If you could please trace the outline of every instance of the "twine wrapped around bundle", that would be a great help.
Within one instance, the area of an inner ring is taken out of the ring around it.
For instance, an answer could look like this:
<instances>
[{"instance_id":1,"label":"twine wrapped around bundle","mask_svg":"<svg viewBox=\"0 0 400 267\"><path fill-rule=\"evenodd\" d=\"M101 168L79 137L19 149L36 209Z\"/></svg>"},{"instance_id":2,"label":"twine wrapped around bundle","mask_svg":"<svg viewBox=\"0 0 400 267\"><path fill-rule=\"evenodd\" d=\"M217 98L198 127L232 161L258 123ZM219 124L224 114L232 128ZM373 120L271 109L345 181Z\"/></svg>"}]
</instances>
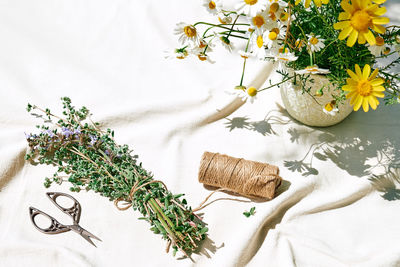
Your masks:
<instances>
[{"instance_id":1,"label":"twine wrapped around bundle","mask_svg":"<svg viewBox=\"0 0 400 267\"><path fill-rule=\"evenodd\" d=\"M232 157L218 153L204 152L201 160L198 177L199 181L205 185L224 189L247 197L273 199L276 190L281 183L282 179L279 175L279 168L273 165Z\"/></svg>"}]
</instances>

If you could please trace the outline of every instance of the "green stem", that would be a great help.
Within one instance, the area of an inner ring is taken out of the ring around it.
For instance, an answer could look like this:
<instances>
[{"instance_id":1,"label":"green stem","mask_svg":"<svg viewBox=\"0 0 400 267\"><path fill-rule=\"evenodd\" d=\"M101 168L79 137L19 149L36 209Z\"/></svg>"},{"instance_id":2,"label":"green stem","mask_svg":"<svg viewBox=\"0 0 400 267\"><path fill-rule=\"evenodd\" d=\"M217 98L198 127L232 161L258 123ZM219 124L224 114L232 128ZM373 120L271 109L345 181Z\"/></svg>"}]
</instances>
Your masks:
<instances>
[{"instance_id":1,"label":"green stem","mask_svg":"<svg viewBox=\"0 0 400 267\"><path fill-rule=\"evenodd\" d=\"M245 70L247 58L244 58L244 60L242 72L240 83L239 87L240 86L244 85L243 84L243 82ZM247 46L246 44L245 52L249 51L248 50L250 40L253 33L253 31L248 39Z\"/></svg>"},{"instance_id":2,"label":"green stem","mask_svg":"<svg viewBox=\"0 0 400 267\"><path fill-rule=\"evenodd\" d=\"M234 21L230 30L230 31L226 37L227 38L229 38L230 35L233 30L233 28L235 25L240 15L237 15L236 19Z\"/></svg>"},{"instance_id":3,"label":"green stem","mask_svg":"<svg viewBox=\"0 0 400 267\"><path fill-rule=\"evenodd\" d=\"M231 33L230 37L240 38L241 39L247 40L250 38L242 37L244 36L232 35ZM213 33L212 35L209 35L202 38L204 39L215 36ZM223 34L227 32L225 32L220 32L220 34Z\"/></svg>"},{"instance_id":4,"label":"green stem","mask_svg":"<svg viewBox=\"0 0 400 267\"><path fill-rule=\"evenodd\" d=\"M289 77L285 79L278 83L274 84L262 89L261 89L257 91L260 92L271 88L281 84L295 77L296 76L292 76L290 77Z\"/></svg>"},{"instance_id":5,"label":"green stem","mask_svg":"<svg viewBox=\"0 0 400 267\"><path fill-rule=\"evenodd\" d=\"M174 233L169 227L168 225L163 218L163 217L159 212L156 207L158 207L157 206L156 202L154 205L154 199L150 199L149 202L150 205L159 220L161 224L169 235L170 235L175 243L177 243L177 239L178 240Z\"/></svg>"}]
</instances>

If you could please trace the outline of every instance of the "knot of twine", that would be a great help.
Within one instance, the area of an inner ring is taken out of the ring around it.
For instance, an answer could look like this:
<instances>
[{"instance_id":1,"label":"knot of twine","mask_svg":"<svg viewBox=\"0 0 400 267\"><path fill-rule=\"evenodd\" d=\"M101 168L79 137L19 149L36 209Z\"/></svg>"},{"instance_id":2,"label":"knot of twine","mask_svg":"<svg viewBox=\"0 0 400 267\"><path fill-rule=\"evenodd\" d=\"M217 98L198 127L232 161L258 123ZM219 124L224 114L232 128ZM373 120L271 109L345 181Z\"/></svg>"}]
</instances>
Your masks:
<instances>
[{"instance_id":1,"label":"knot of twine","mask_svg":"<svg viewBox=\"0 0 400 267\"><path fill-rule=\"evenodd\" d=\"M158 180L153 180L138 186L139 182L136 182L132 187L129 194L127 199L121 197L114 200L114 204L118 210L126 210L132 207L132 202L134 194L139 190L144 187L150 184L154 183L158 183L162 184L165 188L167 191L167 187L162 181ZM119 206L120 201L124 201L125 202L121 204L124 206Z\"/></svg>"},{"instance_id":2,"label":"knot of twine","mask_svg":"<svg viewBox=\"0 0 400 267\"><path fill-rule=\"evenodd\" d=\"M251 198L273 199L276 190L281 183L282 179L279 175L279 168L273 165L232 157L218 153L204 152L201 160L198 177L199 181L200 182L206 185L223 189Z\"/></svg>"}]
</instances>

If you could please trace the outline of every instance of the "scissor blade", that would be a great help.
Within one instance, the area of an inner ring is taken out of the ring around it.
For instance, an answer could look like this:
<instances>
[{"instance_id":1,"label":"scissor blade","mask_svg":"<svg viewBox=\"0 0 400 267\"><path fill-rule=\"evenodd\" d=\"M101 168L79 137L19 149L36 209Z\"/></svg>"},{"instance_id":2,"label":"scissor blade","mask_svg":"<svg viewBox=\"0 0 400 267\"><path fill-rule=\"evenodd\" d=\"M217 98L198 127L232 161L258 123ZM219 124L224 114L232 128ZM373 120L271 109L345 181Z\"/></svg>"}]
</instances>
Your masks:
<instances>
[{"instance_id":1,"label":"scissor blade","mask_svg":"<svg viewBox=\"0 0 400 267\"><path fill-rule=\"evenodd\" d=\"M90 238L90 237L82 233L81 236L91 244L96 247L97 247Z\"/></svg>"},{"instance_id":2,"label":"scissor blade","mask_svg":"<svg viewBox=\"0 0 400 267\"><path fill-rule=\"evenodd\" d=\"M102 241L102 240L92 234L80 226L76 224L68 226L69 228L79 234L86 240L94 246L96 247L96 246L92 241L90 238L92 238L96 239L100 241Z\"/></svg>"},{"instance_id":3,"label":"scissor blade","mask_svg":"<svg viewBox=\"0 0 400 267\"><path fill-rule=\"evenodd\" d=\"M93 238L99 241L103 241L101 239L91 233L86 230L83 230L82 233L82 235L89 236L87 237Z\"/></svg>"}]
</instances>

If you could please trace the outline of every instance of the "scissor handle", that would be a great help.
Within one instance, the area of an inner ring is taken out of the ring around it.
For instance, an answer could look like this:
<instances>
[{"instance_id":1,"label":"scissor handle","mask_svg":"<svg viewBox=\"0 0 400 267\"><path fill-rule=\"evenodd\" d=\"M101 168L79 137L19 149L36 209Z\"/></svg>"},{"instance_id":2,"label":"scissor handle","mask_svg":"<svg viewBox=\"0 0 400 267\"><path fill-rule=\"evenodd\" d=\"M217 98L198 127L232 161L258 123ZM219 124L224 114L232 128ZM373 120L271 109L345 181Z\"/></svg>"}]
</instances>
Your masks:
<instances>
[{"instance_id":1,"label":"scissor handle","mask_svg":"<svg viewBox=\"0 0 400 267\"><path fill-rule=\"evenodd\" d=\"M57 234L65 232L72 230L71 229L64 225L60 223L55 219L49 215L44 212L37 209L33 207L30 207L29 210L31 220L36 229L43 233L48 234ZM46 228L42 228L37 225L35 221L35 217L38 215L41 215L46 217L50 219L51 220L51 224L50 226Z\"/></svg>"},{"instance_id":2,"label":"scissor handle","mask_svg":"<svg viewBox=\"0 0 400 267\"><path fill-rule=\"evenodd\" d=\"M55 205L62 211L68 215L72 218L75 224L78 224L80 220L81 210L81 206L77 200L73 197L72 196L65 193L59 192L47 192L46 194L53 203ZM72 207L66 208L60 205L56 200L58 196L62 196L70 198L74 203Z\"/></svg>"}]
</instances>

